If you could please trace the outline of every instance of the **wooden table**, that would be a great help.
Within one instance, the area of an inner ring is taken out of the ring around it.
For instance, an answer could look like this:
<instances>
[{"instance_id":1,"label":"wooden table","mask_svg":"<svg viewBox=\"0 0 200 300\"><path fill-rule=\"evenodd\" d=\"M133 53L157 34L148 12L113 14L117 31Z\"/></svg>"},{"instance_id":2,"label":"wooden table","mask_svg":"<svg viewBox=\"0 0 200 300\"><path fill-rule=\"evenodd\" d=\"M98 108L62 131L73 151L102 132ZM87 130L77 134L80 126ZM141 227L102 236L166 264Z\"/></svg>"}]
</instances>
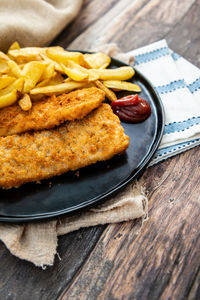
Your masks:
<instances>
[{"instance_id":1,"label":"wooden table","mask_svg":"<svg viewBox=\"0 0 200 300\"><path fill-rule=\"evenodd\" d=\"M59 238L58 252L63 260L56 258L55 265L44 270L35 267L30 263L18 259L10 254L4 246L0 244L0 299L36 300L67 299L82 299L86 300L101 299L115 300L120 299L149 299L200 299L200 241L199 237L200 223L200 198L199 194L200 178L199 174L200 164L199 146L193 149L146 170L143 176L144 181L149 194L149 220L144 225L140 234L136 235L136 229L140 226L139 221L132 221L114 225L100 226L80 230ZM83 7L77 19L61 33L54 43L66 47L77 49L85 49L103 43L116 42L123 51L127 51L150 43L165 38L172 49L185 57L190 61L200 67L200 0L111 0L107 1L95 0L85 0Z\"/></svg>"}]
</instances>

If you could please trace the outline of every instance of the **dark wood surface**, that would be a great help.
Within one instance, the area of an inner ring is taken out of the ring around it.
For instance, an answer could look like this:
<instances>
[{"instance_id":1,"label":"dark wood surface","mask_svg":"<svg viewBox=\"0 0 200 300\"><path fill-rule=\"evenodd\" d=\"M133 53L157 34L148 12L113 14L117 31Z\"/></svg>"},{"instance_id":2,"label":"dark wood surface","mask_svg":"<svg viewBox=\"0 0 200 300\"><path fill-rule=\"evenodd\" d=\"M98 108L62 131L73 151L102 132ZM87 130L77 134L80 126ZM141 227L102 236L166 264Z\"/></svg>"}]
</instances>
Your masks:
<instances>
[{"instance_id":1,"label":"dark wood surface","mask_svg":"<svg viewBox=\"0 0 200 300\"><path fill-rule=\"evenodd\" d=\"M200 226L200 195L199 191L200 181L200 161L199 146L191 150L174 157L146 170L143 176L143 180L148 192L149 200L149 220L145 222L140 234L136 235L136 231L140 226L140 220L111 225L82 229L59 238L58 252L63 260L56 258L55 265L44 270L35 267L30 263L18 259L10 254L3 244L0 245L0 299L17 299L21 300L82 299L86 300L105 299L111 300L128 299L200 299L200 240L199 236ZM175 51L184 56L200 68L200 0L134 0L111 0L107 1L95 0L85 0L78 18L59 35L53 44L60 45L74 49L87 49L102 43L116 42L124 52L166 37L169 46Z\"/></svg>"}]
</instances>

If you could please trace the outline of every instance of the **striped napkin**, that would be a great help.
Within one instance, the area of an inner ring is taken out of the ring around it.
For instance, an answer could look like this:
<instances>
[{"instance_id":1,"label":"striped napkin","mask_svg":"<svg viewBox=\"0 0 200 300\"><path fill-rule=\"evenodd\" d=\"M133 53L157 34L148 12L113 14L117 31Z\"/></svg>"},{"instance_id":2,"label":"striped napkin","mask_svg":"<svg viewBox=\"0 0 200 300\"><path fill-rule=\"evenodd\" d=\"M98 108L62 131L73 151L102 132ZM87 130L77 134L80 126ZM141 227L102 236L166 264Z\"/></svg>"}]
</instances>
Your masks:
<instances>
[{"instance_id":1,"label":"striped napkin","mask_svg":"<svg viewBox=\"0 0 200 300\"><path fill-rule=\"evenodd\" d=\"M152 84L160 96L164 106L165 114L165 125L164 134L160 146L150 164L153 165L160 161L189 149L200 144L200 70L182 57L169 49L166 40L162 40L149 45L129 52L127 55L135 57L134 67L150 80Z\"/></svg>"}]
</instances>

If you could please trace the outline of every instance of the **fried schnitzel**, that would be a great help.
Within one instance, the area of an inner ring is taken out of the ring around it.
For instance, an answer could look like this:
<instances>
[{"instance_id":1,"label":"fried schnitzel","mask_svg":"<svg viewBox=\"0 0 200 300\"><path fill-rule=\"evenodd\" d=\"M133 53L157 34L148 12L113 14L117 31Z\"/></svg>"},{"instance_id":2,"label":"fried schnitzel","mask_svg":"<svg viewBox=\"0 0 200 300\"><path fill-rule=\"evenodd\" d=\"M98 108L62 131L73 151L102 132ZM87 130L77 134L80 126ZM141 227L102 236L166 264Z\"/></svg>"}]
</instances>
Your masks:
<instances>
[{"instance_id":1,"label":"fried schnitzel","mask_svg":"<svg viewBox=\"0 0 200 300\"><path fill-rule=\"evenodd\" d=\"M98 107L102 103L105 98L105 93L101 90L95 87L86 88L74 91L57 97L54 95L50 97L47 97L42 100L33 103L32 109L29 111L24 111L20 108L18 104L13 105L9 107L6 107L0 110L0 136L4 136L11 135L24 132L31 130L38 130L47 129L55 127L67 120L71 120L80 119L84 117L94 109Z\"/></svg>"},{"instance_id":2,"label":"fried schnitzel","mask_svg":"<svg viewBox=\"0 0 200 300\"><path fill-rule=\"evenodd\" d=\"M125 135L123 127L120 124L119 118L113 114L111 107L107 104L103 104L83 119L74 121L69 121L57 128L49 130L38 131L31 133L26 133L19 135L15 135L4 137L0 137L0 187L6 188L17 187L27 182L32 182L62 174L70 170L76 170L85 166L101 161L107 160L113 157L114 155L123 153L127 148L129 144L129 137Z\"/></svg>"}]
</instances>

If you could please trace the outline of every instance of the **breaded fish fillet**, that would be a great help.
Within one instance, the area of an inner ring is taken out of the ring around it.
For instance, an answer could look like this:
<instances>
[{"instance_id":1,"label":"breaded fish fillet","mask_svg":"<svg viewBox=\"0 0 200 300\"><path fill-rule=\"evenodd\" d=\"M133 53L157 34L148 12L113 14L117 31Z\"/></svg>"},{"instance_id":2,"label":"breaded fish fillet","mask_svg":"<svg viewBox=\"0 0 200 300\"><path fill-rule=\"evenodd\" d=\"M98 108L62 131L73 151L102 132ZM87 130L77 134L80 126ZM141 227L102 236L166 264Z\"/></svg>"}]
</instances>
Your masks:
<instances>
[{"instance_id":1,"label":"breaded fish fillet","mask_svg":"<svg viewBox=\"0 0 200 300\"><path fill-rule=\"evenodd\" d=\"M75 170L94 163L112 158L114 155L122 153L126 150L129 144L129 137L125 135L124 130L120 124L119 118L113 114L111 107L107 104L103 104L82 120L70 121L55 129L47 130L4 137L0 137L0 187L7 188L16 187L28 182L37 181L46 178L64 173L70 170Z\"/></svg>"},{"instance_id":2,"label":"breaded fish fillet","mask_svg":"<svg viewBox=\"0 0 200 300\"><path fill-rule=\"evenodd\" d=\"M71 120L80 119L84 117L94 109L98 107L106 97L103 91L95 87L91 87L74 91L57 97L55 95L33 103L32 109L29 111L24 111L20 108L18 104L8 107L0 109L0 136L6 136L28 131L33 129L36 130L47 129L52 128L62 123L67 120Z\"/></svg>"}]
</instances>

